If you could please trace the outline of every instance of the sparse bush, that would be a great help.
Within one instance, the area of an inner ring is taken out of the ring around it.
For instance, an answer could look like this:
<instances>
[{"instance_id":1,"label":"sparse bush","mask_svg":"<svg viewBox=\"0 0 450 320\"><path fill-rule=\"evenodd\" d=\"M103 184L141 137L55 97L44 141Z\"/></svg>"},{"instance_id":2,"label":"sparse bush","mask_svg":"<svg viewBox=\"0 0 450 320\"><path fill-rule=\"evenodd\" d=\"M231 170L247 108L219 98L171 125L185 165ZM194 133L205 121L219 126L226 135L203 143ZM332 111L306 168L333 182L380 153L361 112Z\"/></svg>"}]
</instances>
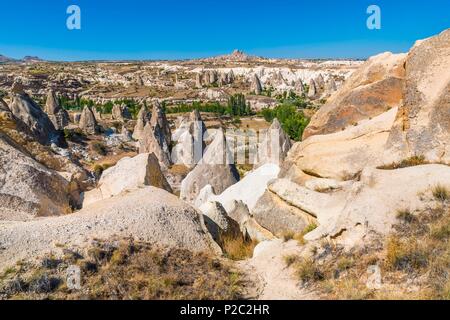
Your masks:
<instances>
[{"instance_id":1,"label":"sparse bush","mask_svg":"<svg viewBox=\"0 0 450 320\"><path fill-rule=\"evenodd\" d=\"M434 239L442 241L448 240L450 237L450 219L445 219L442 223L438 223L437 225L432 226L431 231L431 235Z\"/></svg>"},{"instance_id":2,"label":"sparse bush","mask_svg":"<svg viewBox=\"0 0 450 320\"><path fill-rule=\"evenodd\" d=\"M225 254L229 259L234 260L243 260L252 257L254 248L259 242L247 239L241 235L231 236L226 236L221 238L222 248Z\"/></svg>"},{"instance_id":3,"label":"sparse bush","mask_svg":"<svg viewBox=\"0 0 450 320\"><path fill-rule=\"evenodd\" d=\"M105 156L107 153L107 149L106 145L102 142L98 141L94 141L96 142L93 142L91 146L92 146L92 150L96 152L100 155Z\"/></svg>"},{"instance_id":4,"label":"sparse bush","mask_svg":"<svg viewBox=\"0 0 450 320\"><path fill-rule=\"evenodd\" d=\"M436 200L444 202L450 199L450 192L445 186L441 185L437 185L433 188L432 193L433 195Z\"/></svg>"},{"instance_id":5,"label":"sparse bush","mask_svg":"<svg viewBox=\"0 0 450 320\"><path fill-rule=\"evenodd\" d=\"M295 235L296 234L292 231L287 231L283 233L282 236L283 241L286 242L290 240L294 239Z\"/></svg>"},{"instance_id":6,"label":"sparse bush","mask_svg":"<svg viewBox=\"0 0 450 320\"><path fill-rule=\"evenodd\" d=\"M302 233L305 235L310 232L316 229L317 228L317 224L313 222L314 223L310 223L307 227L306 226Z\"/></svg>"},{"instance_id":7,"label":"sparse bush","mask_svg":"<svg viewBox=\"0 0 450 320\"><path fill-rule=\"evenodd\" d=\"M288 255L283 257L285 263L287 267L289 267L294 264L298 260L298 256L294 254L290 255Z\"/></svg>"},{"instance_id":8,"label":"sparse bush","mask_svg":"<svg viewBox=\"0 0 450 320\"><path fill-rule=\"evenodd\" d=\"M95 176L99 178L105 170L111 167L113 165L108 163L104 163L102 164L98 164L94 165L93 170L93 174L94 172Z\"/></svg>"},{"instance_id":9,"label":"sparse bush","mask_svg":"<svg viewBox=\"0 0 450 320\"><path fill-rule=\"evenodd\" d=\"M338 271L344 271L351 268L353 266L354 262L352 259L344 256L344 257L339 258L337 262L337 267Z\"/></svg>"},{"instance_id":10,"label":"sparse bush","mask_svg":"<svg viewBox=\"0 0 450 320\"><path fill-rule=\"evenodd\" d=\"M387 246L387 251L386 256L387 266L393 270L416 271L427 266L428 264L428 254L426 250L419 245L416 241L412 241L407 243L403 242L399 239L392 236L388 241Z\"/></svg>"},{"instance_id":11,"label":"sparse bush","mask_svg":"<svg viewBox=\"0 0 450 320\"><path fill-rule=\"evenodd\" d=\"M324 273L323 273L315 262L311 259L303 259L303 260L297 263L296 263L295 267L296 269L296 273L301 281L305 284L309 284L309 283L323 280L325 277Z\"/></svg>"},{"instance_id":12,"label":"sparse bush","mask_svg":"<svg viewBox=\"0 0 450 320\"><path fill-rule=\"evenodd\" d=\"M415 219L414 215L411 214L410 210L406 209L402 210L398 210L397 213L396 217L400 220L407 223L411 223L411 222L415 221Z\"/></svg>"}]
</instances>

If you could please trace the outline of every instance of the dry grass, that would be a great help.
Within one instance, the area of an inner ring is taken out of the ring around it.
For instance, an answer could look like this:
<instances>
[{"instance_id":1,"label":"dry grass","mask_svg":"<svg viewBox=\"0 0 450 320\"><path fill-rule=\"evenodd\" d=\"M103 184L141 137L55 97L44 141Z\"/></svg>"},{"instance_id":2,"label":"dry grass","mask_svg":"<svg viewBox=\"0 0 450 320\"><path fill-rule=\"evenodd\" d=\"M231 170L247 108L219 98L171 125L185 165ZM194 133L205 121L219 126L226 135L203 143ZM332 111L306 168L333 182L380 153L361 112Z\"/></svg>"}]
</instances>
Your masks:
<instances>
[{"instance_id":1,"label":"dry grass","mask_svg":"<svg viewBox=\"0 0 450 320\"><path fill-rule=\"evenodd\" d=\"M287 267L289 267L298 261L299 257L297 255L293 254L291 255L287 255L283 257L283 259Z\"/></svg>"},{"instance_id":2,"label":"dry grass","mask_svg":"<svg viewBox=\"0 0 450 320\"><path fill-rule=\"evenodd\" d=\"M363 247L349 251L344 251L342 247L329 243L323 244L313 252L311 257L307 259L296 256L288 256L284 258L286 265L294 268L300 281L326 299L450 299L450 207L444 203L439 207L427 209L413 214L408 210L400 210L396 213L399 221L391 235L386 239L375 237ZM369 267L376 265L380 268L382 280L380 289L368 288L366 284L370 274Z\"/></svg>"},{"instance_id":3,"label":"dry grass","mask_svg":"<svg viewBox=\"0 0 450 320\"><path fill-rule=\"evenodd\" d=\"M118 242L96 244L83 256L75 252L67 251L66 256L60 260L50 256L43 258L39 266L29 263L23 264L14 269L7 270L0 279L0 298L5 299L153 299L240 299L240 276L232 270L230 265L220 260L201 253L193 253L187 250L179 249L157 249L145 243L137 243L127 240ZM76 264L81 268L82 290L69 290L65 281L65 271L70 264Z\"/></svg>"},{"instance_id":4,"label":"dry grass","mask_svg":"<svg viewBox=\"0 0 450 320\"><path fill-rule=\"evenodd\" d=\"M241 235L235 235L233 236L228 236L222 237L220 243L222 244L222 248L226 257L232 260L236 261L240 260L244 260L252 257L254 249L258 243L257 241L247 239Z\"/></svg>"},{"instance_id":5,"label":"dry grass","mask_svg":"<svg viewBox=\"0 0 450 320\"><path fill-rule=\"evenodd\" d=\"M296 233L293 231L289 231L289 230L284 232L280 235L281 239L285 242L292 240L296 240L300 245L302 245L306 243L306 241L303 236L317 228L317 226L315 223L311 223L303 229L301 233Z\"/></svg>"},{"instance_id":6,"label":"dry grass","mask_svg":"<svg viewBox=\"0 0 450 320\"><path fill-rule=\"evenodd\" d=\"M424 156L413 156L411 157L403 160L397 163L393 163L377 167L379 169L388 170L392 170L396 169L409 167L427 164L430 163L426 161Z\"/></svg>"},{"instance_id":7,"label":"dry grass","mask_svg":"<svg viewBox=\"0 0 450 320\"><path fill-rule=\"evenodd\" d=\"M445 186L441 185L437 185L432 189L432 193L435 199L439 201L444 202L450 199L450 192Z\"/></svg>"},{"instance_id":8,"label":"dry grass","mask_svg":"<svg viewBox=\"0 0 450 320\"><path fill-rule=\"evenodd\" d=\"M311 259L302 259L301 261L297 262L294 266L296 273L298 277L304 284L308 284L312 282L320 281L324 279L325 275L322 268Z\"/></svg>"},{"instance_id":9,"label":"dry grass","mask_svg":"<svg viewBox=\"0 0 450 320\"><path fill-rule=\"evenodd\" d=\"M413 222L415 218L413 214L411 213L409 209L405 209L401 210L398 210L397 213L396 217L403 222L407 222L408 223Z\"/></svg>"}]
</instances>

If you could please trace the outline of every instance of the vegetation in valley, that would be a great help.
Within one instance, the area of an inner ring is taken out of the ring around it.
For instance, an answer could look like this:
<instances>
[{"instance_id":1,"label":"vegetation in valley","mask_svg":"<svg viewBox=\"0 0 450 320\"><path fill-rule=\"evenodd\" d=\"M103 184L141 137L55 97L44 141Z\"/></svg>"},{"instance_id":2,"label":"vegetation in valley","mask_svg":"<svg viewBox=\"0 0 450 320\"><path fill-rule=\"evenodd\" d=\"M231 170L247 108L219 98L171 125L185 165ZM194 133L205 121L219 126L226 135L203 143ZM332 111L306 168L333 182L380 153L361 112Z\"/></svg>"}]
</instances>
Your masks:
<instances>
[{"instance_id":1,"label":"vegetation in valley","mask_svg":"<svg viewBox=\"0 0 450 320\"><path fill-rule=\"evenodd\" d=\"M159 249L145 243L140 243L128 240L110 242L97 242L88 250L86 254L64 248L65 255L61 258L50 255L41 260L39 265L21 261L15 266L4 271L0 276L0 299L133 299L137 300L144 299L152 300L157 299L239 299L241 295L241 284L240 275L233 270L231 265L217 258L211 257L203 253L194 253L184 249ZM72 265L79 267L81 274L81 288L78 290L67 284L66 269Z\"/></svg>"},{"instance_id":2,"label":"vegetation in valley","mask_svg":"<svg viewBox=\"0 0 450 320\"><path fill-rule=\"evenodd\" d=\"M167 107L165 111L169 114L174 113L183 113L192 112L193 110L197 110L200 112L205 112L213 113L220 116L226 115L236 117L252 115L253 113L249 104L243 94L237 94L230 96L226 105L224 105L218 102L203 102L195 101L189 104L184 103L179 105Z\"/></svg>"},{"instance_id":3,"label":"vegetation in valley","mask_svg":"<svg viewBox=\"0 0 450 320\"><path fill-rule=\"evenodd\" d=\"M300 141L304 130L309 123L309 119L300 111L296 105L287 102L278 106L273 109L266 108L261 111L261 114L267 122L272 122L276 117L281 125L283 129L288 135L292 139L296 141Z\"/></svg>"}]
</instances>

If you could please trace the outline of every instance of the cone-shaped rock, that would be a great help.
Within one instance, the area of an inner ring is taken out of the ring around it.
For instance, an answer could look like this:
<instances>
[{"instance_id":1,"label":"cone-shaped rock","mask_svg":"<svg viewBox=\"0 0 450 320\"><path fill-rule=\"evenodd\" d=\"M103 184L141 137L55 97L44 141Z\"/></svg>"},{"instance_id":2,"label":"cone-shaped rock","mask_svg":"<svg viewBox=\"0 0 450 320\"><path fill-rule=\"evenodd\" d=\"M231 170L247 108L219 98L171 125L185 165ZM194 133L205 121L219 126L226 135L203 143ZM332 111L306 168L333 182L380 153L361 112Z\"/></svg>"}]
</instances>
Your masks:
<instances>
[{"instance_id":1,"label":"cone-shaped rock","mask_svg":"<svg viewBox=\"0 0 450 320\"><path fill-rule=\"evenodd\" d=\"M149 114L145 107L146 106L142 106L137 116L137 120L133 133L133 139L138 140L142 138L143 131L145 126L149 120Z\"/></svg>"},{"instance_id":2,"label":"cone-shaped rock","mask_svg":"<svg viewBox=\"0 0 450 320\"><path fill-rule=\"evenodd\" d=\"M90 107L86 106L83 110L81 114L79 124L79 128L85 132L85 133L93 135L99 132L99 130L95 116Z\"/></svg>"},{"instance_id":3,"label":"cone-shaped rock","mask_svg":"<svg viewBox=\"0 0 450 320\"><path fill-rule=\"evenodd\" d=\"M167 169L171 164L169 147L167 144L161 129L157 122L154 128L149 121L145 126L143 131L142 136L139 142L139 153L154 153L158 159L162 169Z\"/></svg>"},{"instance_id":4,"label":"cone-shaped rock","mask_svg":"<svg viewBox=\"0 0 450 320\"><path fill-rule=\"evenodd\" d=\"M216 194L222 193L225 189L239 181L239 175L235 166L230 156L231 154L226 145L226 140L222 130L218 130L213 141L208 147L201 161L186 177L182 182L180 198L188 202L193 203L202 188L209 184L213 189Z\"/></svg>"},{"instance_id":5,"label":"cone-shaped rock","mask_svg":"<svg viewBox=\"0 0 450 320\"><path fill-rule=\"evenodd\" d=\"M262 92L262 86L261 82L259 78L256 74L254 74L252 82L252 84L251 88L253 92L257 95L260 95Z\"/></svg>"},{"instance_id":6,"label":"cone-shaped rock","mask_svg":"<svg viewBox=\"0 0 450 320\"><path fill-rule=\"evenodd\" d=\"M315 99L317 95L317 87L315 82L312 78L309 83L309 85L308 98L313 99Z\"/></svg>"},{"instance_id":7,"label":"cone-shaped rock","mask_svg":"<svg viewBox=\"0 0 450 320\"><path fill-rule=\"evenodd\" d=\"M319 90L323 90L325 87L325 82L323 77L322 74L319 74L316 78L315 80L316 84L316 89Z\"/></svg>"},{"instance_id":8,"label":"cone-shaped rock","mask_svg":"<svg viewBox=\"0 0 450 320\"><path fill-rule=\"evenodd\" d=\"M66 110L60 107L54 91L50 90L48 93L45 107L45 111L49 117L53 124L57 130L61 130L69 124L69 116Z\"/></svg>"},{"instance_id":9,"label":"cone-shaped rock","mask_svg":"<svg viewBox=\"0 0 450 320\"><path fill-rule=\"evenodd\" d=\"M151 119L151 124L154 129L158 123L162 136L165 140L166 143L169 147L171 144L171 133L170 126L166 117L166 115L163 108L159 102L157 101L154 105L153 107Z\"/></svg>"}]
</instances>

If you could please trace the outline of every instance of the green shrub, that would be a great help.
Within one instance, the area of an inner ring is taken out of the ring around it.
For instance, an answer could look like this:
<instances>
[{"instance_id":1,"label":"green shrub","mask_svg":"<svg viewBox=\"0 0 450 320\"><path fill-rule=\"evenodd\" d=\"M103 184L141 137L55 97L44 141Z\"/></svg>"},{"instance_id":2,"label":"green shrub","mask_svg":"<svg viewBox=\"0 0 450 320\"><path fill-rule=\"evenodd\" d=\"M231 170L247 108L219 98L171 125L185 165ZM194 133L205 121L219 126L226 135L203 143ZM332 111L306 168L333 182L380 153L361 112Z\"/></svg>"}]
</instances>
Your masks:
<instances>
[{"instance_id":1,"label":"green shrub","mask_svg":"<svg viewBox=\"0 0 450 320\"><path fill-rule=\"evenodd\" d=\"M285 103L278 106L273 109L266 108L261 111L262 116L264 117L266 121L271 122L276 118L277 118L281 125L284 131L288 134L290 138L296 141L300 141L304 130L309 123L309 119L304 116L303 112L299 111L295 105L289 103Z\"/></svg>"}]
</instances>

